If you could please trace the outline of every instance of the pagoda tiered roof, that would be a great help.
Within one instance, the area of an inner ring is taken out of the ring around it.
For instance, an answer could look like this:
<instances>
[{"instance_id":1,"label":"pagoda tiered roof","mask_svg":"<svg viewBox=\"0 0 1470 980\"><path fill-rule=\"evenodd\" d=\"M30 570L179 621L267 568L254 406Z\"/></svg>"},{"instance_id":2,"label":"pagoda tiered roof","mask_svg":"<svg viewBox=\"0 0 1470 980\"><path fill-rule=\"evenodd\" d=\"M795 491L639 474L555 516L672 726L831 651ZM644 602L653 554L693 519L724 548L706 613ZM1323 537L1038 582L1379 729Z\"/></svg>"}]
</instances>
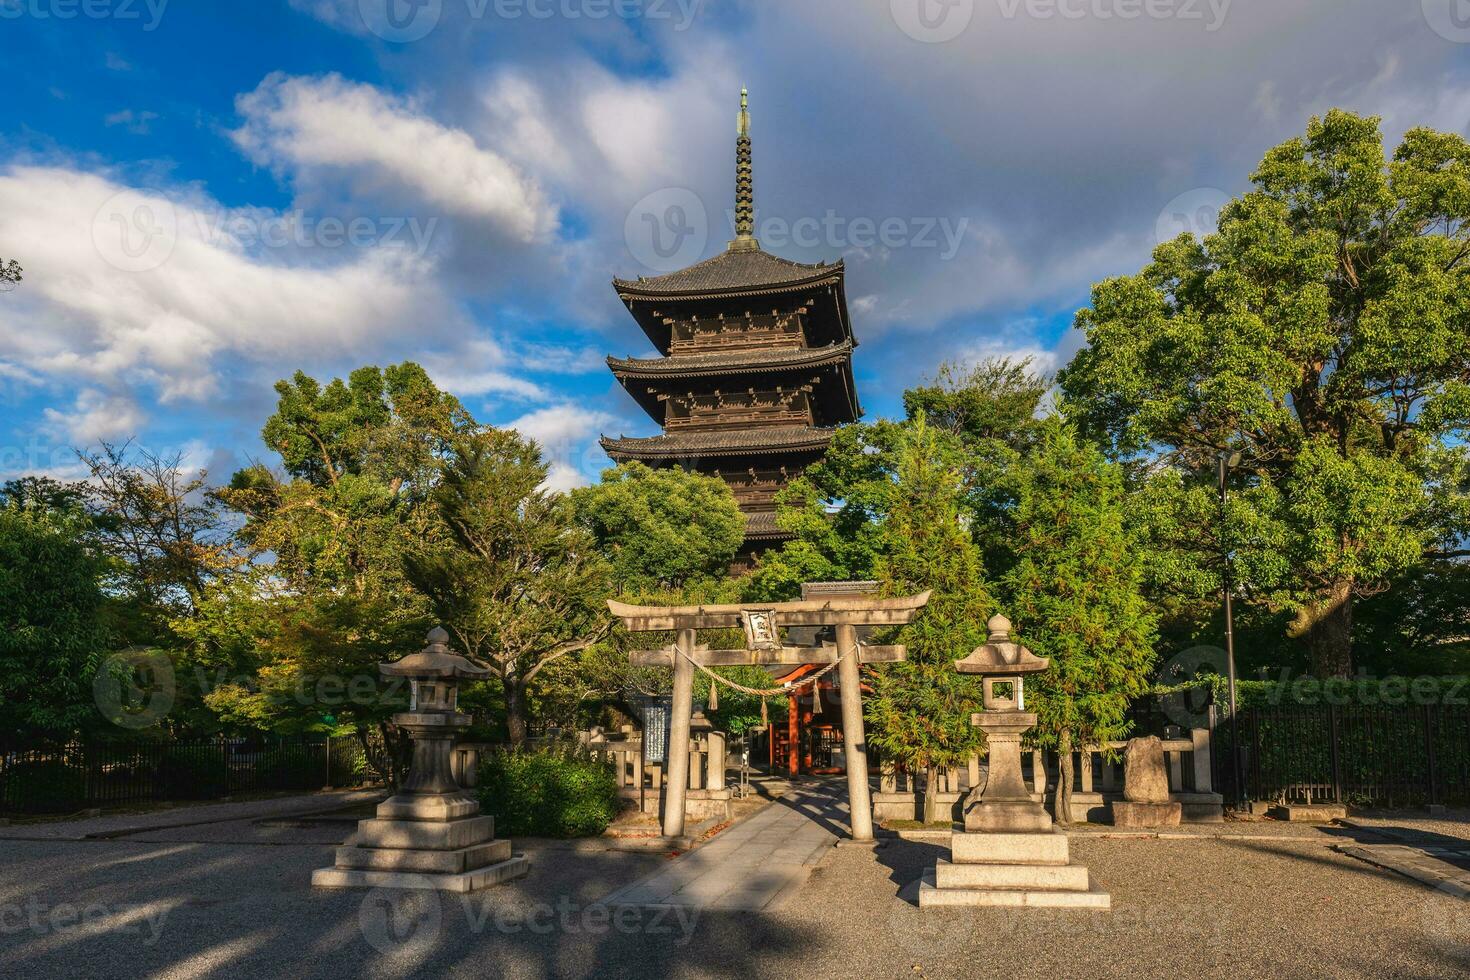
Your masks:
<instances>
[{"instance_id":1,"label":"pagoda tiered roof","mask_svg":"<svg viewBox=\"0 0 1470 980\"><path fill-rule=\"evenodd\" d=\"M661 353L669 354L674 321L724 313L768 311L773 304L800 305L805 309L807 335L814 344L852 341L844 288L845 267L842 261L809 265L781 258L764 251L753 241L736 243L716 256L684 269L659 276L630 280L614 279L613 285L636 321Z\"/></svg>"},{"instance_id":2,"label":"pagoda tiered roof","mask_svg":"<svg viewBox=\"0 0 1470 980\"><path fill-rule=\"evenodd\" d=\"M792 291L799 288L840 282L844 273L844 262L807 264L784 259L757 248L729 249L692 266L663 275L632 280L614 279L614 287L623 296L696 299L762 295Z\"/></svg>"},{"instance_id":3,"label":"pagoda tiered roof","mask_svg":"<svg viewBox=\"0 0 1470 980\"><path fill-rule=\"evenodd\" d=\"M761 455L779 453L819 453L825 450L835 430L831 428L810 426L781 426L773 427L716 429L693 431L679 431L646 438L601 438L601 446L615 460L678 460L700 457Z\"/></svg>"},{"instance_id":4,"label":"pagoda tiered roof","mask_svg":"<svg viewBox=\"0 0 1470 980\"><path fill-rule=\"evenodd\" d=\"M661 400L682 380L707 388L726 378L732 379L727 389L758 386L764 377L783 382L789 387L801 387L801 379L791 377L807 371L809 379L817 379L815 400L823 417L819 421L830 424L855 420L861 413L851 372L852 342L820 348L789 348L755 349L680 355L664 358L606 358L612 373L655 421L663 421L664 411Z\"/></svg>"}]
</instances>

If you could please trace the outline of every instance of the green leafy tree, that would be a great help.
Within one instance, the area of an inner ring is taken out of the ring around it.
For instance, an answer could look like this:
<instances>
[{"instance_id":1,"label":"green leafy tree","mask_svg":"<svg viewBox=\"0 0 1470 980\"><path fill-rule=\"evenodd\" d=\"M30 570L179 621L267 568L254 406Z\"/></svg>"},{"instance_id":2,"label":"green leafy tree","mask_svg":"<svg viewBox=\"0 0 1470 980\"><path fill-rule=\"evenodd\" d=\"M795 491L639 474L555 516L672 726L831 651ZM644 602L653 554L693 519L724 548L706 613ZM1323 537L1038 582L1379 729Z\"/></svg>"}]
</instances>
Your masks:
<instances>
[{"instance_id":1,"label":"green leafy tree","mask_svg":"<svg viewBox=\"0 0 1470 980\"><path fill-rule=\"evenodd\" d=\"M105 623L106 598L103 589L108 564L89 537L89 522L82 504L85 492L78 486L31 479L0 486L0 736L11 738L33 736L66 737L97 719L91 683L113 640Z\"/></svg>"},{"instance_id":2,"label":"green leafy tree","mask_svg":"<svg viewBox=\"0 0 1470 980\"><path fill-rule=\"evenodd\" d=\"M762 558L745 591L751 599L796 598L802 581L871 579L882 547L880 524L896 472L898 456L911 426L922 415L935 440L935 449L959 477L964 514L987 567L999 567L1007 559L1003 544L1009 505L1001 475L1035 439L1037 418L1050 382L1032 370L1029 361L992 357L969 367L943 363L931 381L904 392L906 419L839 428L825 456L780 494L779 523L796 538Z\"/></svg>"},{"instance_id":3,"label":"green leafy tree","mask_svg":"<svg viewBox=\"0 0 1470 980\"><path fill-rule=\"evenodd\" d=\"M173 645L170 620L194 615L211 581L235 571L247 560L235 547L233 524L222 502L208 490L208 473L204 470L185 471L181 455L162 457L145 449L104 443L96 450L77 454L90 473L88 487L95 535L101 548L116 563L112 589L127 609L127 637L134 643Z\"/></svg>"},{"instance_id":4,"label":"green leafy tree","mask_svg":"<svg viewBox=\"0 0 1470 980\"><path fill-rule=\"evenodd\" d=\"M608 557L618 591L626 595L674 591L724 578L744 538L744 519L728 485L721 479L676 468L653 469L635 461L605 471L599 484L575 490L571 494L577 518L591 533L598 548Z\"/></svg>"},{"instance_id":5,"label":"green leafy tree","mask_svg":"<svg viewBox=\"0 0 1470 980\"><path fill-rule=\"evenodd\" d=\"M970 724L971 714L980 709L979 684L956 671L953 664L985 639L985 621L994 610L982 569L980 553L962 517L963 492L958 472L946 465L939 438L920 415L899 442L896 471L882 508L881 549L874 568L885 595L896 596L932 591L930 602L915 622L899 630L895 642L907 645L908 660L876 667L872 672L873 696L864 704L870 739L884 755L914 772L926 772L925 822L941 820L936 789L938 769L964 764L983 744L983 736Z\"/></svg>"},{"instance_id":6,"label":"green leafy tree","mask_svg":"<svg viewBox=\"0 0 1470 980\"><path fill-rule=\"evenodd\" d=\"M1076 321L1089 340L1059 380L1087 434L1105 437L1116 455L1166 470L1168 505L1179 515L1204 513L1219 454L1243 453L1223 537L1200 533L1176 561L1182 579L1218 587L1219 555L1232 554L1246 595L1292 614L1291 633L1304 639L1314 670L1323 677L1351 671L1353 603L1422 560L1455 557L1464 528L1465 432L1470 415L1470 148L1459 135L1413 129L1386 162L1378 120L1335 110L1268 154L1252 178L1255 188L1222 210L1218 232L1198 241L1188 234L1159 246L1141 274L1101 282Z\"/></svg>"},{"instance_id":7,"label":"green leafy tree","mask_svg":"<svg viewBox=\"0 0 1470 980\"><path fill-rule=\"evenodd\" d=\"M1040 424L1037 445L1010 473L1009 482L1015 497L1012 541L1016 561L1000 584L1001 595L1014 616L1017 635L1038 655L1052 660L1046 673L1026 679L1027 706L1039 716L1031 737L1069 761L1073 747L1124 738L1130 728L1127 711L1131 699L1146 692L1154 659L1155 619L1141 591L1141 572L1132 558L1136 548L1124 526L1124 485L1120 466L1108 462L1097 448L1078 441L1071 427L1054 415ZM1057 822L1069 823L1072 774L1070 764L1062 766L1054 803Z\"/></svg>"},{"instance_id":8,"label":"green leafy tree","mask_svg":"<svg viewBox=\"0 0 1470 980\"><path fill-rule=\"evenodd\" d=\"M504 689L509 740L515 746L525 743L528 687L548 666L586 650L607 635L612 625L604 602L611 591L609 565L597 549L592 535L578 523L571 498L543 488L549 470L536 444L511 431L484 430L456 437L432 496L438 530L406 556L406 572L469 657L491 667Z\"/></svg>"},{"instance_id":9,"label":"green leafy tree","mask_svg":"<svg viewBox=\"0 0 1470 980\"><path fill-rule=\"evenodd\" d=\"M277 384L278 407L261 432L267 447L281 455L284 475L258 463L239 472L217 496L244 517L237 541L258 560L238 581L222 580L207 590L196 623L186 625L195 661L210 672L242 681L210 685L205 701L227 721L288 730L351 730L375 756L379 746L397 743L387 719L404 703L396 686L379 678L378 664L418 649L432 620L430 605L403 574L406 558L437 526L430 498L450 442L476 425L454 397L439 390L419 365L407 363L386 368L364 367L325 385L302 373ZM391 752L377 757L379 772L396 779L397 761Z\"/></svg>"}]
</instances>

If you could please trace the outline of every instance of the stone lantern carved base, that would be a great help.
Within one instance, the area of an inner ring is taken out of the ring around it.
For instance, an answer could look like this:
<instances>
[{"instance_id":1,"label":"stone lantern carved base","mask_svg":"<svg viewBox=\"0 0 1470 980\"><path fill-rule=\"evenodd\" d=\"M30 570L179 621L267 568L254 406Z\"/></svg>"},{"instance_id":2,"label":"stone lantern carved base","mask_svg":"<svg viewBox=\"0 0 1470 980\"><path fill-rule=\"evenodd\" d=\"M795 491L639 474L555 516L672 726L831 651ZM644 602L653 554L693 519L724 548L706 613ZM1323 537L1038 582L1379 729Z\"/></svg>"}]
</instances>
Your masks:
<instances>
[{"instance_id":1,"label":"stone lantern carved base","mask_svg":"<svg viewBox=\"0 0 1470 980\"><path fill-rule=\"evenodd\" d=\"M530 869L527 858L512 854L511 841L495 839L494 817L481 815L479 803L460 794L399 794L378 805L375 818L360 820L357 832L336 851L335 866L314 871L311 884L318 887L376 887L469 892L521 877Z\"/></svg>"}]
</instances>

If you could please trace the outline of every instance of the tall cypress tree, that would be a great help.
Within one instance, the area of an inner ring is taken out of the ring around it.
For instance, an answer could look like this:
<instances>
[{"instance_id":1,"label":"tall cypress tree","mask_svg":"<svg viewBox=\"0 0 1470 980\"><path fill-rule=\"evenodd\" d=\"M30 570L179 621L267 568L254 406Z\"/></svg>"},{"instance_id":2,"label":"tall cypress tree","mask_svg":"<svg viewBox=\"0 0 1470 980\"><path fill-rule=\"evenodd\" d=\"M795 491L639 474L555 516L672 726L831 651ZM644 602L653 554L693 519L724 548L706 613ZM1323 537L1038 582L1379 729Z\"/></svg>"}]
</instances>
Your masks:
<instances>
[{"instance_id":1,"label":"tall cypress tree","mask_svg":"<svg viewBox=\"0 0 1470 980\"><path fill-rule=\"evenodd\" d=\"M1033 736L1041 746L1055 748L1066 761L1074 746L1121 738L1128 734L1128 701L1144 692L1155 657L1156 620L1141 594L1139 564L1133 559L1123 520L1124 493L1121 470L1092 446L1079 442L1071 426L1058 417L1045 419L1038 445L1013 469L1015 564L1002 580L1001 589L1021 639L1039 656L1051 658L1050 668L1028 687L1028 707L1039 715ZM1058 782L1055 811L1058 823L1069 823L1072 768L1064 763Z\"/></svg>"},{"instance_id":2,"label":"tall cypress tree","mask_svg":"<svg viewBox=\"0 0 1470 980\"><path fill-rule=\"evenodd\" d=\"M956 672L953 664L985 639L985 620L993 610L979 551L961 517L963 490L957 468L949 464L943 442L921 415L903 432L895 479L886 496L877 571L885 596L933 591L929 604L916 621L900 630L895 641L907 645L908 661L879 667L873 671L873 697L867 701L865 712L872 742L888 757L914 772L926 772L925 822L941 820L936 793L938 769L962 764L983 745L983 735L969 723L971 714L981 708L977 682Z\"/></svg>"}]
</instances>

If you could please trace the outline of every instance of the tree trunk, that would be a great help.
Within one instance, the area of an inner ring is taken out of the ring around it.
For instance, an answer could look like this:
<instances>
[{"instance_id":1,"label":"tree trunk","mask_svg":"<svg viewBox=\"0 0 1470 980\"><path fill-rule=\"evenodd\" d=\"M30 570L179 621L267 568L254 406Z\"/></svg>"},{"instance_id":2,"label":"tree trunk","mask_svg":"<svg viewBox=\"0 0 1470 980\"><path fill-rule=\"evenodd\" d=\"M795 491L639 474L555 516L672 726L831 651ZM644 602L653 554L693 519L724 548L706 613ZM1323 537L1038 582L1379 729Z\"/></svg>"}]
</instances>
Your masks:
<instances>
[{"instance_id":1,"label":"tree trunk","mask_svg":"<svg viewBox=\"0 0 1470 980\"><path fill-rule=\"evenodd\" d=\"M1057 781L1054 797L1054 820L1058 825L1066 826L1071 824L1071 798L1074 779L1072 753L1072 741L1070 733L1064 733L1060 735L1058 748L1059 764Z\"/></svg>"},{"instance_id":2,"label":"tree trunk","mask_svg":"<svg viewBox=\"0 0 1470 980\"><path fill-rule=\"evenodd\" d=\"M937 766L929 765L926 769L926 783L924 800L923 817L925 825L942 821L939 799L939 770Z\"/></svg>"},{"instance_id":3,"label":"tree trunk","mask_svg":"<svg viewBox=\"0 0 1470 980\"><path fill-rule=\"evenodd\" d=\"M523 681L507 678L504 683L506 698L508 739L512 748L518 750L524 747L527 739L526 686Z\"/></svg>"},{"instance_id":4,"label":"tree trunk","mask_svg":"<svg viewBox=\"0 0 1470 980\"><path fill-rule=\"evenodd\" d=\"M1352 676L1352 580L1342 580L1333 584L1325 596L1299 612L1292 624L1291 635L1303 638L1307 645L1313 673L1320 678Z\"/></svg>"}]
</instances>

